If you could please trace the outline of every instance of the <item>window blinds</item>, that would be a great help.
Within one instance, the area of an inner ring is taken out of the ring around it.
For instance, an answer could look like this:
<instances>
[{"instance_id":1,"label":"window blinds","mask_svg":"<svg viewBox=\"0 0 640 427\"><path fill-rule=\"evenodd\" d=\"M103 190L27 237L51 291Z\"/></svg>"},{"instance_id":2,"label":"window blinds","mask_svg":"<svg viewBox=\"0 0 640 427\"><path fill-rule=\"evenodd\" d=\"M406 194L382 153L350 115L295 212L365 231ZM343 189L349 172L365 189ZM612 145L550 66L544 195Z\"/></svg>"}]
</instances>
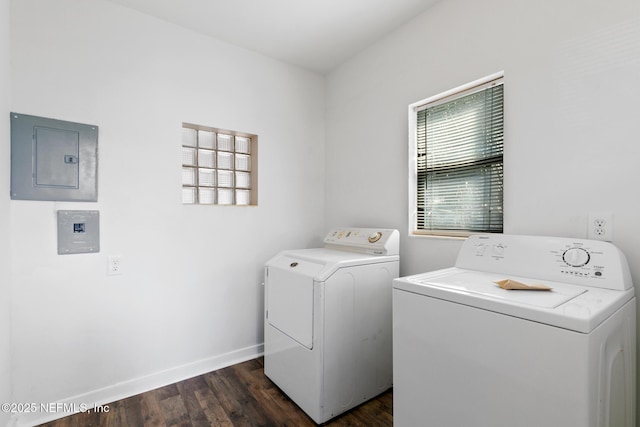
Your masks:
<instances>
[{"instance_id":1,"label":"window blinds","mask_svg":"<svg viewBox=\"0 0 640 427\"><path fill-rule=\"evenodd\" d=\"M417 229L426 231L463 232L503 232L503 86L501 80L480 90L449 101L437 103L417 111Z\"/></svg>"}]
</instances>

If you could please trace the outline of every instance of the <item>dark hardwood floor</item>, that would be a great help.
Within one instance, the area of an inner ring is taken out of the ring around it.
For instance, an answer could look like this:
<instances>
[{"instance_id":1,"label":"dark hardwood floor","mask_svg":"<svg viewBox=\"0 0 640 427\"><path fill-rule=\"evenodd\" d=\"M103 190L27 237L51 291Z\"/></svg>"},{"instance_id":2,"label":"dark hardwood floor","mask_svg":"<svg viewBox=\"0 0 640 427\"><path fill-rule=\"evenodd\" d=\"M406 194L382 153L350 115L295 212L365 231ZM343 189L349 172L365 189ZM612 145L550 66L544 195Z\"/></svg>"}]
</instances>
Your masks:
<instances>
[{"instance_id":1,"label":"dark hardwood floor","mask_svg":"<svg viewBox=\"0 0 640 427\"><path fill-rule=\"evenodd\" d=\"M107 426L122 427L152 426L181 427L222 426L289 426L294 427L313 426L317 425L264 375L262 357L121 400L108 404L109 412L80 413L42 425L49 427L99 427ZM371 427L393 426L392 407L392 390L385 393L330 421L324 426L356 426Z\"/></svg>"}]
</instances>

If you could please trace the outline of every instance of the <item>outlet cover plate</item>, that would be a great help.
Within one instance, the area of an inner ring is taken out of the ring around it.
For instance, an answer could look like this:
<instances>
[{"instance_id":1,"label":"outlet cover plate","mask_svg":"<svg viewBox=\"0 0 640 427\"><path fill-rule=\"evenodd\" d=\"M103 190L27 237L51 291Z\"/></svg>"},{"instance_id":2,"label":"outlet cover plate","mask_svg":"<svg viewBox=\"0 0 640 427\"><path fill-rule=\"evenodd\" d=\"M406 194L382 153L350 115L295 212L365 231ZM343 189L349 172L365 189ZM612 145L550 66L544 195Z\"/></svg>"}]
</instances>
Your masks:
<instances>
[{"instance_id":1,"label":"outlet cover plate","mask_svg":"<svg viewBox=\"0 0 640 427\"><path fill-rule=\"evenodd\" d=\"M613 240L613 214L610 212L592 212L588 214L587 227L587 233L588 239L612 242Z\"/></svg>"}]
</instances>

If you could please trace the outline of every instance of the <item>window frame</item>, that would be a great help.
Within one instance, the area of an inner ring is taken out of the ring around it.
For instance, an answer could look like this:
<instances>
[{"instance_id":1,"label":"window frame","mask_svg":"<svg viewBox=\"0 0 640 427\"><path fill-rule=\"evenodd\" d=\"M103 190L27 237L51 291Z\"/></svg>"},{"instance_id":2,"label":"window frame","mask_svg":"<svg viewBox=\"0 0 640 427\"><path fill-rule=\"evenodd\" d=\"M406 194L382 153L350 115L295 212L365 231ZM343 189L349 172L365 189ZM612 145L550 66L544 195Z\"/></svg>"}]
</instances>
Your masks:
<instances>
[{"instance_id":1,"label":"window frame","mask_svg":"<svg viewBox=\"0 0 640 427\"><path fill-rule=\"evenodd\" d=\"M409 236L418 236L452 238L465 238L473 234L477 234L477 231L431 230L418 229L418 152L417 148L418 142L418 112L427 108L433 107L482 90L497 84L504 84L504 72L501 71L468 83L408 105L408 122L409 136L408 146L409 186L408 208L409 215L408 230ZM504 224L504 212L503 214L503 226Z\"/></svg>"}]
</instances>

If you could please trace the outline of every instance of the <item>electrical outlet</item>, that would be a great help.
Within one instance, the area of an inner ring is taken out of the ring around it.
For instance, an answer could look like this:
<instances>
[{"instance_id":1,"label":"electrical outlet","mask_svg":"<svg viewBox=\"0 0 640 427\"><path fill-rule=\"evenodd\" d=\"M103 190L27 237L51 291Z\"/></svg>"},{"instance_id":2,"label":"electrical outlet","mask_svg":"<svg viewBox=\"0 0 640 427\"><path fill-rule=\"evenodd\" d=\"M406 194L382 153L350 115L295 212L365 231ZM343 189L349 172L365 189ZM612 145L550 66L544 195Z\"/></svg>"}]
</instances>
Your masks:
<instances>
[{"instance_id":1,"label":"electrical outlet","mask_svg":"<svg viewBox=\"0 0 640 427\"><path fill-rule=\"evenodd\" d=\"M602 212L598 213L589 213L588 218L588 238L590 239L607 241L611 242L613 239L613 214L606 212Z\"/></svg>"},{"instance_id":2,"label":"electrical outlet","mask_svg":"<svg viewBox=\"0 0 640 427\"><path fill-rule=\"evenodd\" d=\"M122 256L118 255L114 255L112 256L108 256L107 265L107 275L123 275Z\"/></svg>"}]
</instances>

